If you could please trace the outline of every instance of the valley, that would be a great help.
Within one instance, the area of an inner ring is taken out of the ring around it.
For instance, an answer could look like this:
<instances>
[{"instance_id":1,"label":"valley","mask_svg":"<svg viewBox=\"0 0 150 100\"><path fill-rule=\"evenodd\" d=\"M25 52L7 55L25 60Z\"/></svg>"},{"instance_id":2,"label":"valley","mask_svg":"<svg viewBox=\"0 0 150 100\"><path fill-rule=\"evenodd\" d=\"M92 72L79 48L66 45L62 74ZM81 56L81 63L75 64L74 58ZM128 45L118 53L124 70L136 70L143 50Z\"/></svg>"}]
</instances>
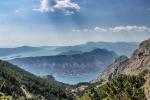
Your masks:
<instances>
[{"instance_id":1,"label":"valley","mask_svg":"<svg viewBox=\"0 0 150 100\"><path fill-rule=\"evenodd\" d=\"M32 73L39 76L52 75L54 76L57 81L59 81L71 84L75 84L81 82L88 82L95 79L105 68L107 66L113 62L117 57L118 55L122 55L125 54L129 56L130 56L131 52L137 47L138 43L134 43L120 42L113 43L109 42L89 42L84 44L72 46L48 46L34 47L26 46L14 48L0 48L0 51L5 52L5 55L4 53L0 54L0 59L11 62L12 63L16 65L17 65L23 69ZM93 52L95 50L99 48L100 50L99 49L99 53ZM106 58L105 55L109 55ZM102 50L104 49L106 49L107 50ZM37 61L40 60L40 62ZM96 56L99 55L101 56Z\"/></svg>"},{"instance_id":2,"label":"valley","mask_svg":"<svg viewBox=\"0 0 150 100\"><path fill-rule=\"evenodd\" d=\"M67 82L66 79L69 81L68 79L74 78L72 79L77 80L76 83L83 79L83 77L86 81L86 82L91 80L93 77L97 76L96 73L99 73L105 69L105 67L112 63L117 57L117 56L114 52L106 50L107 49L96 49L90 52L85 52L80 54L66 55L48 56L35 57L19 58L11 60L9 62L18 66L30 72L40 76L41 75L52 75L57 78L55 80L64 78L64 81L62 82ZM91 75L91 79L90 76L88 80L86 77L89 76Z\"/></svg>"},{"instance_id":3,"label":"valley","mask_svg":"<svg viewBox=\"0 0 150 100\"><path fill-rule=\"evenodd\" d=\"M25 100L27 99L40 100L96 100L106 99L107 100L120 100L121 98L125 98L128 100L144 100L149 99L149 77L150 73L149 66L150 58L149 60L150 54L150 39L142 42L139 46L134 52L131 57L122 56L118 57L113 51L109 51L105 49L95 49L90 52L77 52L77 54L62 54L54 56L46 56L18 58L10 60L9 59L9 63L5 61L0 60L0 94L1 94L0 98L7 98L7 100ZM73 62L72 64L65 65L64 67L60 66L53 66L56 65L63 65L64 62ZM86 67L78 65L78 69L77 66L74 66L74 62L80 64L82 62ZM49 62L51 64L45 64L45 61ZM55 71L51 68L58 68ZM52 66L51 62L56 63ZM42 63L42 62L44 62L44 67ZM28 72L23 70L28 70ZM50 75L49 73L54 73ZM56 73L51 72L53 71Z\"/></svg>"}]
</instances>

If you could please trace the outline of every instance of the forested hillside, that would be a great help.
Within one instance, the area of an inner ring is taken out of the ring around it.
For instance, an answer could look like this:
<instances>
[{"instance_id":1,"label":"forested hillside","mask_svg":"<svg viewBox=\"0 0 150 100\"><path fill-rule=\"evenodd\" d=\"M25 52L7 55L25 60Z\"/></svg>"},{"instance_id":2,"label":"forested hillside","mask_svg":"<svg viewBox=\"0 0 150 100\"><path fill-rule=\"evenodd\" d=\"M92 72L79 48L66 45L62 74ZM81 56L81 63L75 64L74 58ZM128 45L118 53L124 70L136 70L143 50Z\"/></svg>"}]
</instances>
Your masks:
<instances>
[{"instance_id":1,"label":"forested hillside","mask_svg":"<svg viewBox=\"0 0 150 100\"><path fill-rule=\"evenodd\" d=\"M132 76L120 75L110 81L106 82L100 84L90 88L90 89L85 90L84 94L80 97L80 100L102 100L100 99L105 100L146 100L146 96L144 92L144 85L146 81L144 78L145 75L149 73L149 72L150 71L146 70L140 74L136 76Z\"/></svg>"},{"instance_id":2,"label":"forested hillside","mask_svg":"<svg viewBox=\"0 0 150 100\"><path fill-rule=\"evenodd\" d=\"M22 100L26 99L43 100L66 100L70 99L71 100L65 90L65 85L61 83L59 83L53 80L44 79L33 75L9 63L4 61L0 61L0 97L1 98L5 97L10 99L11 100Z\"/></svg>"}]
</instances>

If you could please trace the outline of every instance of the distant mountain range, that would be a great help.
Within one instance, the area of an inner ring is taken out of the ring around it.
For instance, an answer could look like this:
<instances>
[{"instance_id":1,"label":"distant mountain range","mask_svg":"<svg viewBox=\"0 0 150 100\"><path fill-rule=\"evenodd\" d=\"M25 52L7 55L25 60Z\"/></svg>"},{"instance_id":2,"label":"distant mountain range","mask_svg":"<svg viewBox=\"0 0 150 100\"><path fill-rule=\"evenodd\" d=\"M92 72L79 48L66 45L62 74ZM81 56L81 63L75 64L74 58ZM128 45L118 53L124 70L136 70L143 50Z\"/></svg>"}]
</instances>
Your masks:
<instances>
[{"instance_id":1,"label":"distant mountain range","mask_svg":"<svg viewBox=\"0 0 150 100\"><path fill-rule=\"evenodd\" d=\"M68 55L75 54L83 52L89 52L97 48L103 49L107 49L107 50L116 52L118 56L119 55L127 55L129 58L130 56L134 50L135 49L137 48L138 44L139 43L133 42L115 42L117 43L109 42L89 42L84 44L72 46L47 46L35 47L25 46L13 48L0 48L0 59L7 60L13 59L16 58L33 57L40 56L46 56L57 55L61 54L64 55Z\"/></svg>"},{"instance_id":2,"label":"distant mountain range","mask_svg":"<svg viewBox=\"0 0 150 100\"><path fill-rule=\"evenodd\" d=\"M33 73L38 74L36 75L43 74L60 75L76 75L85 74L97 71L101 71L107 66L112 63L117 56L113 51L109 51L105 49L96 49L90 52L86 52L79 54L70 55L66 55L48 56L34 57L20 58L14 59L9 61L9 62L19 66L24 69Z\"/></svg>"},{"instance_id":3,"label":"distant mountain range","mask_svg":"<svg viewBox=\"0 0 150 100\"><path fill-rule=\"evenodd\" d=\"M61 52L72 51L80 51L85 52L90 51L96 48L105 49L116 52L118 55L125 55L130 56L135 49L137 48L139 43L133 42L113 42L115 43L111 42L87 42L89 43L73 46L69 46L59 47L54 50L57 51Z\"/></svg>"},{"instance_id":4,"label":"distant mountain range","mask_svg":"<svg viewBox=\"0 0 150 100\"><path fill-rule=\"evenodd\" d=\"M72 51L68 51L60 53L59 55L69 55L80 54L84 52L80 51L74 51L70 50Z\"/></svg>"}]
</instances>

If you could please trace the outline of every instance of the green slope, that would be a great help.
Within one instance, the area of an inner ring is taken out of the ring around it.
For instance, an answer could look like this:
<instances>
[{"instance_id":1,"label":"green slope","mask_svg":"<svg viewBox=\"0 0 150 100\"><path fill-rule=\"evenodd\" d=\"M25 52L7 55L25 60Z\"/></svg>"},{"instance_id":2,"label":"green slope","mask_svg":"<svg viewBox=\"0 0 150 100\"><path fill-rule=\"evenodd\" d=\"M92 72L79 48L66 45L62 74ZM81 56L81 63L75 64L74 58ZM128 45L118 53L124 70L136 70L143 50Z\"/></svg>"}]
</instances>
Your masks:
<instances>
[{"instance_id":1,"label":"green slope","mask_svg":"<svg viewBox=\"0 0 150 100\"><path fill-rule=\"evenodd\" d=\"M144 85L146 81L145 76L145 75L149 74L149 70L144 70L143 72L136 76L119 75L113 79L107 82L106 82L103 84L96 85L92 87L89 89L85 90L84 94L81 96L79 100L102 100L100 99L105 100L146 100L146 96L144 92Z\"/></svg>"},{"instance_id":2,"label":"green slope","mask_svg":"<svg viewBox=\"0 0 150 100\"><path fill-rule=\"evenodd\" d=\"M1 97L7 95L12 97L12 99L16 100L20 98L28 99L43 100L68 100L68 98L70 99L67 94L65 90L65 86L64 85L57 82L53 80L44 79L36 76L19 68L18 67L13 65L9 63L4 61L0 61L0 95Z\"/></svg>"}]
</instances>

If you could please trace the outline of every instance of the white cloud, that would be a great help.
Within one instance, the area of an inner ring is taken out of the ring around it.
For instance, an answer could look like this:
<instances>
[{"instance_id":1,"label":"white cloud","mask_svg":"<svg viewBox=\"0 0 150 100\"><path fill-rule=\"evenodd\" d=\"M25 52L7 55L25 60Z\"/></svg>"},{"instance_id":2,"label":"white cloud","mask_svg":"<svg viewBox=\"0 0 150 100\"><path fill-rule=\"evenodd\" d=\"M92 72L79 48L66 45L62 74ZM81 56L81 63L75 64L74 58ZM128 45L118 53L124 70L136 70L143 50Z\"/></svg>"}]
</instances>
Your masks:
<instances>
[{"instance_id":1,"label":"white cloud","mask_svg":"<svg viewBox=\"0 0 150 100\"><path fill-rule=\"evenodd\" d=\"M33 6L33 10L35 11L39 11L43 13L46 12L53 12L55 10L53 8L49 6L49 4L48 0L41 0L40 3L40 7L37 8L36 6Z\"/></svg>"},{"instance_id":2,"label":"white cloud","mask_svg":"<svg viewBox=\"0 0 150 100\"><path fill-rule=\"evenodd\" d=\"M73 2L70 0L56 0L56 5L55 3L54 8L59 9L70 9L79 10L80 8L80 6L74 2Z\"/></svg>"},{"instance_id":3,"label":"white cloud","mask_svg":"<svg viewBox=\"0 0 150 100\"><path fill-rule=\"evenodd\" d=\"M106 32L107 30L108 29L97 27L94 28L95 31L99 31Z\"/></svg>"},{"instance_id":4,"label":"white cloud","mask_svg":"<svg viewBox=\"0 0 150 100\"><path fill-rule=\"evenodd\" d=\"M49 4L49 0L41 0L40 5L39 7L34 6L33 9L35 11L39 11L43 13L46 12L55 12L53 11L59 10L63 11L65 14L66 15L70 15L74 14L74 11L79 11L80 10L80 6L76 3L71 1L72 0L54 0L55 4L53 5L51 5Z\"/></svg>"},{"instance_id":5,"label":"white cloud","mask_svg":"<svg viewBox=\"0 0 150 100\"><path fill-rule=\"evenodd\" d=\"M77 30L79 29L73 30L71 31L75 32L111 32L115 33L120 32L150 32L150 28L149 28L145 26L138 26L134 25L136 26L118 26L107 28L96 27L89 29L83 29Z\"/></svg>"},{"instance_id":6,"label":"white cloud","mask_svg":"<svg viewBox=\"0 0 150 100\"><path fill-rule=\"evenodd\" d=\"M94 30L85 28L83 29L73 29L72 32L94 32L92 31Z\"/></svg>"},{"instance_id":7,"label":"white cloud","mask_svg":"<svg viewBox=\"0 0 150 100\"><path fill-rule=\"evenodd\" d=\"M149 31L149 29L145 26L118 26L108 29L113 32L142 32Z\"/></svg>"}]
</instances>

